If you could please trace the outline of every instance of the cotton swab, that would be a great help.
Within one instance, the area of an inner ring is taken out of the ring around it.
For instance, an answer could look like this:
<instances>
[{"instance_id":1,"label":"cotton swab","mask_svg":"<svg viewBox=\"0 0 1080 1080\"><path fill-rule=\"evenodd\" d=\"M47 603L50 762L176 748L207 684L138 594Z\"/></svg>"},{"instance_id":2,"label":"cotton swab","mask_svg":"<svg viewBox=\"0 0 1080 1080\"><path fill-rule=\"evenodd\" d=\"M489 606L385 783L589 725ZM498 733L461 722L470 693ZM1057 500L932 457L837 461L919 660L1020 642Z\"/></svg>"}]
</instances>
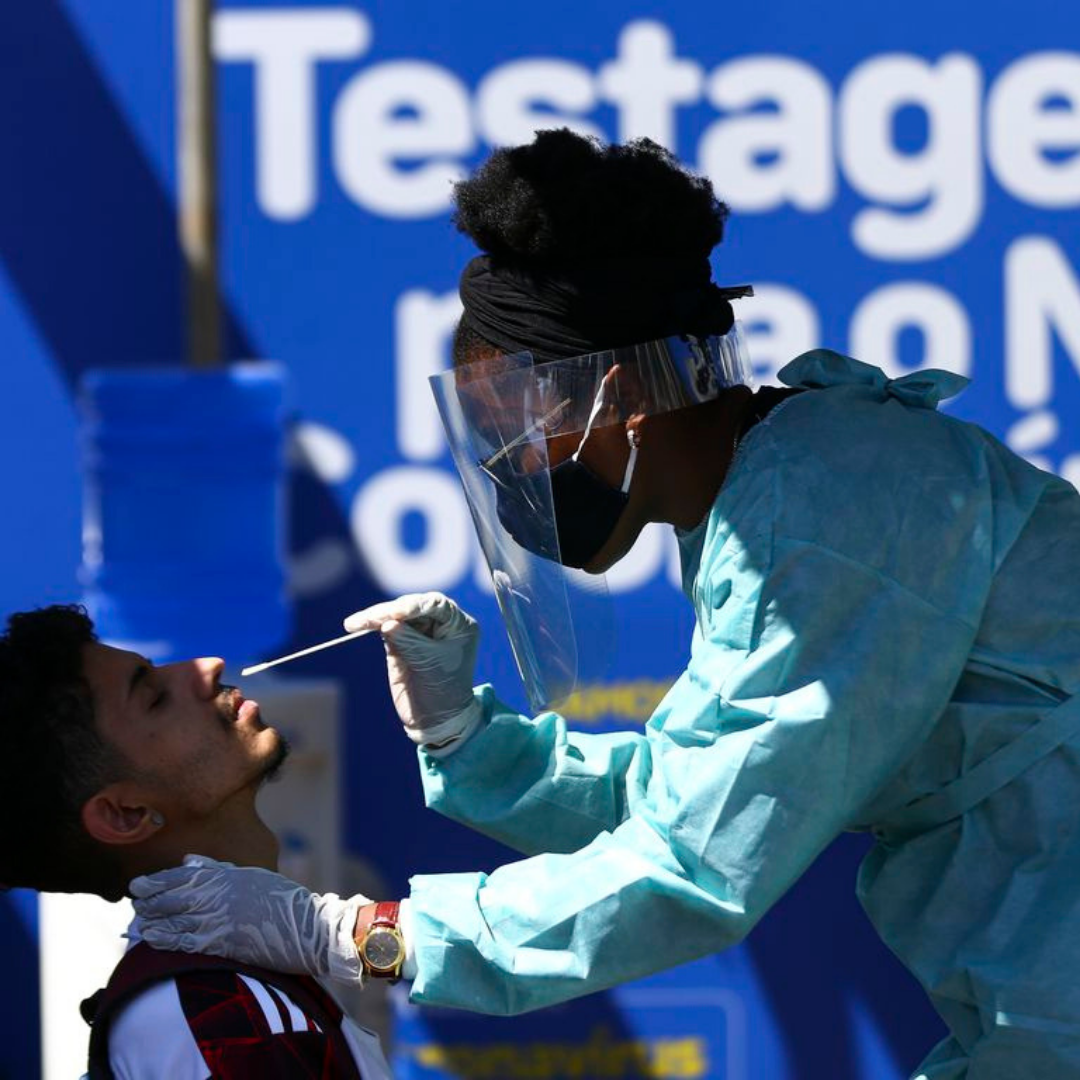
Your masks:
<instances>
[{"instance_id":1,"label":"cotton swab","mask_svg":"<svg viewBox=\"0 0 1080 1080\"><path fill-rule=\"evenodd\" d=\"M374 632L375 627L353 632L312 646L285 656L242 669L240 673L242 677L256 674L269 668L345 642Z\"/></svg>"}]
</instances>

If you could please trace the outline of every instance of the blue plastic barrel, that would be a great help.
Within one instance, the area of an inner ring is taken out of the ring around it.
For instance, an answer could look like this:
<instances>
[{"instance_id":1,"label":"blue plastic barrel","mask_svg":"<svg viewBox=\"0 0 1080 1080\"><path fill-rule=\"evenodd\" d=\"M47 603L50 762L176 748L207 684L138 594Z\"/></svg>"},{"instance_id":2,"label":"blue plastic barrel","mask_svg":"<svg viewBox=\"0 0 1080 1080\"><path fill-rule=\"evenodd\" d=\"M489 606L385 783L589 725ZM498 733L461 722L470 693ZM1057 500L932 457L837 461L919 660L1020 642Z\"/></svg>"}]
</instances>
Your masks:
<instances>
[{"instance_id":1,"label":"blue plastic barrel","mask_svg":"<svg viewBox=\"0 0 1080 1080\"><path fill-rule=\"evenodd\" d=\"M259 362L203 371L170 367L92 370L82 378L81 429L84 472L83 551L81 573L85 601L102 640L133 649L160 663L200 655L220 655L234 667L279 648L290 636L291 612L286 592L284 405L285 378L281 365Z\"/></svg>"}]
</instances>

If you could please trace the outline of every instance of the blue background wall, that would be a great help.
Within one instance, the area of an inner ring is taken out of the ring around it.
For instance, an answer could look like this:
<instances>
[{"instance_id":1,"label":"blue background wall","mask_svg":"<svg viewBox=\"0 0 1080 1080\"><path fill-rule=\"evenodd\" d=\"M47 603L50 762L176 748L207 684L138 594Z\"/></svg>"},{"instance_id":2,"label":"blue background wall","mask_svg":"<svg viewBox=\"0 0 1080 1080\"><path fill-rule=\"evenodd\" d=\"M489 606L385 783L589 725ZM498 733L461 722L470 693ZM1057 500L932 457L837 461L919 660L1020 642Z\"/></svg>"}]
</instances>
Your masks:
<instances>
[{"instance_id":1,"label":"blue background wall","mask_svg":"<svg viewBox=\"0 0 1080 1080\"><path fill-rule=\"evenodd\" d=\"M1021 6L996 2L810 5L780 0L723 8L702 2L497 4L484 0L219 5L215 34L219 65L223 293L229 358L273 357L289 368L298 446L289 486L296 630L282 648L330 637L344 614L390 594L434 587L454 593L486 628L481 673L521 700L423 377L443 364L458 272L470 249L449 225L449 184L500 142L527 141L533 128L562 122L612 138L651 134L711 177L734 211L728 238L714 260L718 281L755 283L760 297L742 309L762 378L799 350L823 343L897 372L932 363L971 375L975 383L951 411L982 423L1038 463L1080 481L1080 229L1080 59L1073 6L1033 0ZM0 611L78 598L80 484L74 388L87 367L181 362L184 348L174 205L172 9L165 1L41 0L0 9L0 470L6 527L0 533ZM572 1043L614 1071L615 1046L644 1039L658 1076L902 1078L941 1031L918 989L877 942L851 895L862 839L842 837L741 948L639 986L526 1020L493 1022L440 1014L403 1020L401 1075L509 1076L498 1048ZM305 671L342 677L349 689L347 838L403 893L409 873L492 867L509 854L422 810L409 747L394 728L378 647L312 656ZM666 544L656 533L611 582L620 606L621 647L612 686L583 695L568 713L591 729L639 723L650 694L677 674L687 650L691 617L671 581ZM0 902L0 947L21 977L0 988L0 1076L34 1076L33 899L17 893ZM399 767L394 784L373 785L362 766L377 753Z\"/></svg>"}]
</instances>

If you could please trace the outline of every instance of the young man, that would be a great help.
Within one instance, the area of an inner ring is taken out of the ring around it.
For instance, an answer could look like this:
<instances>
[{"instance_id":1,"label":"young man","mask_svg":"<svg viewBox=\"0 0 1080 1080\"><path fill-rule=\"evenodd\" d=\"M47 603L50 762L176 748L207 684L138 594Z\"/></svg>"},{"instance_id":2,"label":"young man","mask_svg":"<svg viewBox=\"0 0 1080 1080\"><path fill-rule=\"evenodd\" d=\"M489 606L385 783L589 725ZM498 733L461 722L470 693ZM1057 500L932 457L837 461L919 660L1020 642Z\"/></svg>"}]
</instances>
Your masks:
<instances>
[{"instance_id":1,"label":"young man","mask_svg":"<svg viewBox=\"0 0 1080 1080\"><path fill-rule=\"evenodd\" d=\"M204 658L157 667L137 654L99 644L88 616L79 608L58 606L12 616L0 641L0 785L13 809L0 828L0 882L43 890L94 893L112 901L122 898L131 877L180 864L188 851L209 852L215 858L272 871L277 863L277 840L255 811L256 792L283 764L288 748L278 732L263 721L257 704L220 681L224 661ZM99 1023L90 1075L169 1080L263 1076L384 1079L391 1075L375 1036L351 1023L311 976L281 977L276 973L176 954L163 961L143 945L130 950L114 976L106 1026ZM335 952L342 965L359 964L347 940ZM130 935L139 939L138 919Z\"/></svg>"}]
</instances>

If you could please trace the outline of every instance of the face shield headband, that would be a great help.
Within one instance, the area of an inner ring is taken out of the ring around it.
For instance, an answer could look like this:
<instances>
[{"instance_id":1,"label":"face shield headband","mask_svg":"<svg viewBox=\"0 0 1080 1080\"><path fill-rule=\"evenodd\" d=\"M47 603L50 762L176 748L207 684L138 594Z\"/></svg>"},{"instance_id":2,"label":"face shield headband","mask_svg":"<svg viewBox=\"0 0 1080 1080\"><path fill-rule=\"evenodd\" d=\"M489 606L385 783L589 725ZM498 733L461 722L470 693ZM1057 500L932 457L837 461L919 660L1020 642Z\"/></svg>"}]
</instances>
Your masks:
<instances>
[{"instance_id":1,"label":"face shield headband","mask_svg":"<svg viewBox=\"0 0 1080 1080\"><path fill-rule=\"evenodd\" d=\"M726 388L752 383L751 367L738 323L727 334L707 337L680 335L538 365L525 353L461 365L430 380L450 446L507 625L517 662L534 706L552 701L552 690L569 694L579 667L566 585L581 578L563 568L584 565L608 538L626 503L635 455L624 435L603 437L602 433L631 419L662 414L713 400ZM621 489L604 484L594 469L619 446L618 475L623 478ZM601 592L603 581L592 578Z\"/></svg>"}]
</instances>

